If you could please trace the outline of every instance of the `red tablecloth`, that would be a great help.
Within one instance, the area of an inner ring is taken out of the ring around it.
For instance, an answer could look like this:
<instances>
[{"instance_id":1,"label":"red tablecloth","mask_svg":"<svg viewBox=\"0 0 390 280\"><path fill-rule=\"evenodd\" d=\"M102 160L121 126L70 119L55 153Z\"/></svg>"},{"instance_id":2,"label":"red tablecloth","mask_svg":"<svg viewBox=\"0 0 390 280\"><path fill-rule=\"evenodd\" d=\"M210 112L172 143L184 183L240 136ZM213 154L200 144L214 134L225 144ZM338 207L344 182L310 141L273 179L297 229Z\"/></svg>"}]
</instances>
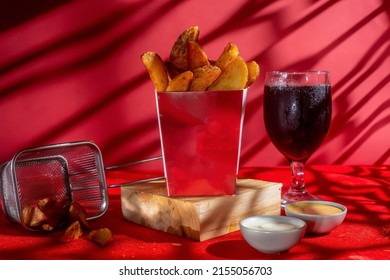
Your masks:
<instances>
[{"instance_id":1,"label":"red tablecloth","mask_svg":"<svg viewBox=\"0 0 390 280\"><path fill-rule=\"evenodd\" d=\"M250 247L244 240L239 231L216 238L201 242L193 241L131 223L123 219L121 211L120 196L120 189L109 189L110 203L107 213L102 217L91 222L92 228L107 227L113 231L113 240L107 247L100 247L83 238L67 244L58 242L59 233L44 234L25 230L18 224L10 223L4 216L0 214L0 259L117 259L217 259L323 259L390 259L390 166L308 166L306 174L306 180L308 188L311 192L325 199L342 203L348 207L348 214L343 224L327 235L319 236L307 236L297 245L285 253L272 255L260 253ZM240 177L288 183L289 179L289 172L288 167L265 167L261 168L245 168L240 171Z\"/></svg>"}]
</instances>

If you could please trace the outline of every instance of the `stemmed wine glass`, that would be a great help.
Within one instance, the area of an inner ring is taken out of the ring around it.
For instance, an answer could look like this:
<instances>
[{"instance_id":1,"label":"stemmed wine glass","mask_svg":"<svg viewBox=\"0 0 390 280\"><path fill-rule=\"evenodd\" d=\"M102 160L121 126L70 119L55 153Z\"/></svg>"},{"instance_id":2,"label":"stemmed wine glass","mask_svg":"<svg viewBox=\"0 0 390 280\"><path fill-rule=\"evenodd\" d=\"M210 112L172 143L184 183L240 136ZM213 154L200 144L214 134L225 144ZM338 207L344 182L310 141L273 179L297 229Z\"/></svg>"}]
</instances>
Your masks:
<instances>
[{"instance_id":1,"label":"stemmed wine glass","mask_svg":"<svg viewBox=\"0 0 390 280\"><path fill-rule=\"evenodd\" d=\"M309 193L305 187L304 178L304 167L306 162L313 153L322 143L330 127L332 108L331 88L330 81L329 72L323 71L287 72L274 71L266 73L264 88L264 120L267 133L275 146L286 158L289 161L291 170L291 184L287 192L282 195L281 205L283 209L287 203L304 200L316 200L317 198Z\"/></svg>"}]
</instances>

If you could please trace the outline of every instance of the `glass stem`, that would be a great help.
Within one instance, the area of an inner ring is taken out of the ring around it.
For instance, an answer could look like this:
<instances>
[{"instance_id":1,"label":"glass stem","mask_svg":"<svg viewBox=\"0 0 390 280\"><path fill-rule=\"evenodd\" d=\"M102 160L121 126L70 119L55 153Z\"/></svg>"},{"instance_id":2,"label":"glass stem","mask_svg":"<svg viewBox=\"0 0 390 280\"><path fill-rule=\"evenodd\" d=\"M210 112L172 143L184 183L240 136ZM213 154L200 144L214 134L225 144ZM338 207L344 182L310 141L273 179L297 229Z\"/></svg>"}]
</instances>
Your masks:
<instances>
[{"instance_id":1,"label":"glass stem","mask_svg":"<svg viewBox=\"0 0 390 280\"><path fill-rule=\"evenodd\" d=\"M300 161L293 161L290 163L291 175L291 183L289 192L295 194L301 194L306 193L306 190L304 182L304 167L305 163Z\"/></svg>"}]
</instances>

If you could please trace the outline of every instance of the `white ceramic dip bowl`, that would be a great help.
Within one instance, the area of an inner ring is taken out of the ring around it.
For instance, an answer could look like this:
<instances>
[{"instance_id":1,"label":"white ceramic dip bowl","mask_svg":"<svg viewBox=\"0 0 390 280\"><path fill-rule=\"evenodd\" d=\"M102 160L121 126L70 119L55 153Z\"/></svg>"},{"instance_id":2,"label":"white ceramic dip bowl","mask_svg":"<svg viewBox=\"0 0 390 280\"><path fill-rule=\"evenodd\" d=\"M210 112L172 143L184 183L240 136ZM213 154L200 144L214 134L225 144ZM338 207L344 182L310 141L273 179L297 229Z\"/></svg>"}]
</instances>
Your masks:
<instances>
[{"instance_id":1,"label":"white ceramic dip bowl","mask_svg":"<svg viewBox=\"0 0 390 280\"><path fill-rule=\"evenodd\" d=\"M251 217L245 218L240 221L240 229L243 236L247 243L257 250L264 253L280 253L288 250L299 242L304 236L306 228L306 223L299 219L293 217L279 216L253 216Z\"/></svg>"},{"instance_id":2,"label":"white ceramic dip bowl","mask_svg":"<svg viewBox=\"0 0 390 280\"><path fill-rule=\"evenodd\" d=\"M285 208L285 212L287 216L294 217L303 220L307 223L307 232L318 234L326 234L342 223L345 218L347 212L347 208L345 206L338 203L326 201L301 201L288 204Z\"/></svg>"}]
</instances>

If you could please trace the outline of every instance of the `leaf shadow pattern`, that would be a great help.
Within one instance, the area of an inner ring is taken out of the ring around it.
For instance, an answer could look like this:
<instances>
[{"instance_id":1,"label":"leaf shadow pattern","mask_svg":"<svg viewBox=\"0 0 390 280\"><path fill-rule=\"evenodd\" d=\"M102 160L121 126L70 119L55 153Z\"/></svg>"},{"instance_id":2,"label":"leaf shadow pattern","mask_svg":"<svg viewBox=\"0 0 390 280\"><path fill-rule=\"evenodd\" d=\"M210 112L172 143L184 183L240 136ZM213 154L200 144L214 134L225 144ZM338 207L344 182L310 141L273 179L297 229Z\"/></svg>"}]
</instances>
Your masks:
<instances>
[{"instance_id":1,"label":"leaf shadow pattern","mask_svg":"<svg viewBox=\"0 0 390 280\"><path fill-rule=\"evenodd\" d=\"M56 9L68 2L67 0L45 0L41 1L36 1L32 2L28 1L0 1L0 33L7 30L14 28L16 26L24 24L25 22L51 10Z\"/></svg>"},{"instance_id":2,"label":"leaf shadow pattern","mask_svg":"<svg viewBox=\"0 0 390 280\"><path fill-rule=\"evenodd\" d=\"M157 20L169 14L182 3L175 1L166 1L148 17L142 20L130 29L126 30L112 37L106 44L96 46L92 52L85 56L72 59L56 66L47 67L31 73L7 84L1 88L0 100L10 95L16 96L25 89L33 87L43 81L52 81L78 71L82 72L95 67L110 58L130 41L150 29ZM275 37L266 48L251 58L263 62L265 70L270 67L272 59L271 51L274 45L308 25L315 19L339 4L339 1L327 1L323 3L308 2L306 6L316 5L314 9L290 25L283 28L283 17L278 16L279 9L263 12L267 8L276 5L274 1L265 0L263 1L244 1L228 19L202 37L202 41L207 44L231 32L253 27L261 23L268 22L274 27ZM33 49L19 57L7 61L0 66L0 75L8 75L26 66L31 65L51 55L93 40L110 32L136 13L140 13L151 4L136 2L108 12L97 21L58 38L37 49ZM129 78L129 81L118 86L92 102L89 107L82 111L76 112L73 116L58 122L55 128L27 141L29 146L35 146L67 134L71 129L76 127L111 105L117 100L129 94L131 90L148 82L146 73ZM314 54L284 67L289 68L307 68L316 64L320 58L331 52L354 34L373 21L376 17L389 10L387 1L383 1L381 5L349 29ZM367 59L381 49L381 46L387 42L388 34L388 29L367 51L357 64L334 85L337 106L348 108L347 91L342 91L342 85L356 77L355 72L361 67L365 66ZM108 151L125 143L133 138L140 138L146 133L156 129L155 116L152 116L129 129L130 133L117 133L105 141L104 150ZM241 157L242 165L251 160L253 156L262 152L269 144L268 138L264 136L250 142ZM258 93L247 105L245 121L250 122L258 116L257 111L262 108L262 96ZM40 9L33 9L24 19L30 19L51 9L58 8L64 5L64 1L56 1L51 3L45 2ZM342 129L344 123L345 115L334 116L334 124L327 141L331 141L343 134ZM157 152L159 139L155 139L144 145L137 156L150 151ZM350 92L369 77L369 70L357 77L348 89ZM339 163L347 161L353 154L352 148L333 162ZM375 125L375 130L369 130L372 133L384 127L386 119L377 121ZM388 154L386 150L375 162L382 163L388 161ZM20 18L9 25L1 24L3 28L11 28L13 24L22 24L24 20ZM358 114L360 110L356 106L348 111L348 115ZM384 59L378 59L369 69L380 66ZM362 146L364 137L360 137L359 144ZM388 53L388 49L380 57L384 58ZM380 82L385 87L388 80ZM284 164L285 160L280 160L279 164ZM366 95L365 100L370 96Z\"/></svg>"},{"instance_id":3,"label":"leaf shadow pattern","mask_svg":"<svg viewBox=\"0 0 390 280\"><path fill-rule=\"evenodd\" d=\"M14 98L25 89L30 88L42 82L47 82L54 81L67 75L77 72L87 71L93 68L107 60L130 41L138 36L148 28L151 28L153 22L168 12L179 3L175 1L166 1L156 8L154 14L151 14L151 18L145 18L138 22L136 26L132 26L115 36L111 36L112 38L104 44L100 44L92 51L86 55L65 61L60 65L54 65L29 73L22 77L3 86L0 90L1 94L0 99L4 99L11 94ZM72 31L73 33L67 34L63 37L25 53L21 56L12 59L0 65L0 73L4 75L8 75L26 66L33 65L55 53L65 50L69 47L73 48L88 41L97 39L104 34L108 34L119 25L134 14L147 7L143 3L137 2L128 4L127 8L119 7L109 12L97 21ZM32 147L42 145L67 134L72 129L76 127L105 109L117 100L127 95L132 93L131 90L138 87L148 80L147 72L143 72L132 77L126 82L120 85L98 98L94 98L87 106L82 108L71 116L57 122L55 128L51 127L37 136L26 141L26 146ZM133 132L141 132L147 129L155 128L154 118L150 117L146 124L139 124L145 127L141 130L134 128ZM108 144L107 148L111 148L121 140L114 140L112 144ZM152 142L152 150L156 145L157 141ZM123 134L116 137L123 138Z\"/></svg>"},{"instance_id":4,"label":"leaf shadow pattern","mask_svg":"<svg viewBox=\"0 0 390 280\"><path fill-rule=\"evenodd\" d=\"M342 108L338 114L333 117L331 128L325 142L332 142L335 138L344 137L344 142L349 143L351 138L359 137L360 141L346 150L336 159L327 159L332 163L339 164L347 161L365 141L369 135L373 135L388 124L388 117L378 121L369 132L362 134L362 130L354 127L348 133L345 131L346 121L366 110L365 104L388 85L388 76L378 82L378 84L359 101L359 105L355 105L351 109L347 97L351 95L357 87L369 78L386 60L390 53L390 48L384 46L388 45L388 39L390 35L390 29L386 29L383 33L367 50L352 69L339 78L338 82L332 86L334 98L333 104L338 108ZM386 2L385 2L328 44L313 54L291 64L285 66L285 70L304 70L316 66L319 60L330 53L344 42L385 12L388 11ZM337 2L330 1L325 4L302 19L280 31L274 43L278 42L298 29L306 24L309 24L309 20L314 18ZM267 137L260 137L241 157L243 165L252 158L253 153L260 153L266 148L269 143ZM262 95L258 95L248 106L247 115L249 119L254 115L255 110L262 107ZM266 54L274 46L271 43L268 48L258 54L255 59L261 60L262 57L270 57ZM388 160L388 156L385 151L376 161L376 163L382 164ZM369 58L373 57L377 55L376 60L369 65L368 68L358 75L359 71L368 64ZM389 108L387 101L375 112L382 112ZM310 159L314 162L318 162L318 158L326 158L322 154L318 154ZM368 118L373 124L376 113L372 113ZM367 126L369 123L367 121L358 126L361 128ZM348 82L350 83L345 90L341 88ZM285 164L283 158L278 164ZM282 24L274 24L278 26ZM265 67L267 67L267 61Z\"/></svg>"}]
</instances>

